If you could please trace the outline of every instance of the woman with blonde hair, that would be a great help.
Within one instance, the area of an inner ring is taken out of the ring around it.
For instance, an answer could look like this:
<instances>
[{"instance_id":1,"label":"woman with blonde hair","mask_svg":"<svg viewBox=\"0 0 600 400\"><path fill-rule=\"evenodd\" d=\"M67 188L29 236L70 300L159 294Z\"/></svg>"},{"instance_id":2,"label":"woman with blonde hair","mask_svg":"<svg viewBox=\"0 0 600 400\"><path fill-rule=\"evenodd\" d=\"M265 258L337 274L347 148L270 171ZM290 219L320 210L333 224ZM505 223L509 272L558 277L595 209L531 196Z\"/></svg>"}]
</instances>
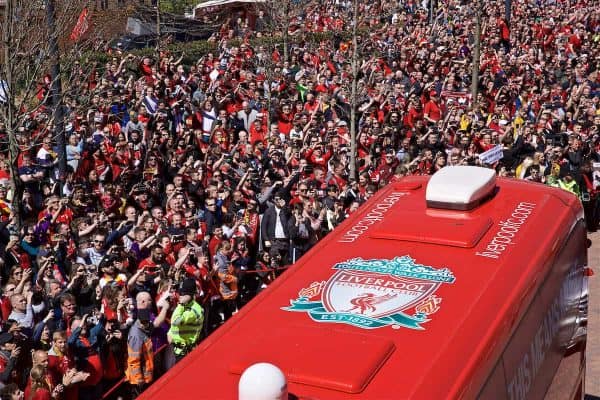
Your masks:
<instances>
[{"instance_id":1,"label":"woman with blonde hair","mask_svg":"<svg viewBox=\"0 0 600 400\"><path fill-rule=\"evenodd\" d=\"M549 165L546 159L546 155L544 152L536 151L533 156L533 165L539 165L540 171L540 175L544 177L546 169Z\"/></svg>"},{"instance_id":2,"label":"woman with blonde hair","mask_svg":"<svg viewBox=\"0 0 600 400\"><path fill-rule=\"evenodd\" d=\"M520 179L524 179L526 177L526 173L529 167L534 164L534 162L533 158L528 156L517 166L516 171L516 178Z\"/></svg>"},{"instance_id":3,"label":"woman with blonde hair","mask_svg":"<svg viewBox=\"0 0 600 400\"><path fill-rule=\"evenodd\" d=\"M30 374L31 384L31 388L27 397L27 400L49 400L58 398L63 390L63 385L59 384L52 390L51 386L47 379L48 375L46 369L43 365L37 364L32 367Z\"/></svg>"}]
</instances>

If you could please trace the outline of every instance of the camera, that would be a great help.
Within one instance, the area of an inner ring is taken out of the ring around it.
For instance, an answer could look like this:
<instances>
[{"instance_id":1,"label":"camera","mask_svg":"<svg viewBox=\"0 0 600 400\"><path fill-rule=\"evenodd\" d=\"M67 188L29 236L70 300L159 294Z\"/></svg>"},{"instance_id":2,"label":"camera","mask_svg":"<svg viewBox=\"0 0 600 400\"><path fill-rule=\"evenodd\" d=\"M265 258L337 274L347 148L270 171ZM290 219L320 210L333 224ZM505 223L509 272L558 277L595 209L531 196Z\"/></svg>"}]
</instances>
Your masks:
<instances>
[{"instance_id":1,"label":"camera","mask_svg":"<svg viewBox=\"0 0 600 400\"><path fill-rule=\"evenodd\" d=\"M56 258L55 254L53 250L50 250L46 255L46 259L51 263L55 263L56 259Z\"/></svg>"},{"instance_id":2,"label":"camera","mask_svg":"<svg viewBox=\"0 0 600 400\"><path fill-rule=\"evenodd\" d=\"M148 275L155 275L158 271L159 267L155 265L149 265L145 267L144 270Z\"/></svg>"},{"instance_id":3,"label":"camera","mask_svg":"<svg viewBox=\"0 0 600 400\"><path fill-rule=\"evenodd\" d=\"M147 191L147 188L145 184L141 183L133 186L133 188L132 192L136 195L144 193Z\"/></svg>"},{"instance_id":4,"label":"camera","mask_svg":"<svg viewBox=\"0 0 600 400\"><path fill-rule=\"evenodd\" d=\"M171 238L172 243L179 243L184 241L184 235L182 234L180 235L172 235Z\"/></svg>"}]
</instances>

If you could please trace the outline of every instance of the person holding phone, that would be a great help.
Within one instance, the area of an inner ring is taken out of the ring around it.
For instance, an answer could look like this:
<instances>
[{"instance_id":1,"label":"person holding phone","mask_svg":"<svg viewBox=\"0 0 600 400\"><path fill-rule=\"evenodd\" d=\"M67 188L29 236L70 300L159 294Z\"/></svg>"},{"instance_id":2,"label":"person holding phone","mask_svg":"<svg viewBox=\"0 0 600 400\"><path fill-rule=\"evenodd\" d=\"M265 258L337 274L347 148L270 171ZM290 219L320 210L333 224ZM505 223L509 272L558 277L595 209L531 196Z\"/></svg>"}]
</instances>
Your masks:
<instances>
[{"instance_id":1,"label":"person holding phone","mask_svg":"<svg viewBox=\"0 0 600 400\"><path fill-rule=\"evenodd\" d=\"M290 262L293 264L312 247L312 239L314 235L314 231L312 228L310 220L304 216L304 207L303 203L296 203L293 207L293 212L288 224L291 242L290 255Z\"/></svg>"}]
</instances>

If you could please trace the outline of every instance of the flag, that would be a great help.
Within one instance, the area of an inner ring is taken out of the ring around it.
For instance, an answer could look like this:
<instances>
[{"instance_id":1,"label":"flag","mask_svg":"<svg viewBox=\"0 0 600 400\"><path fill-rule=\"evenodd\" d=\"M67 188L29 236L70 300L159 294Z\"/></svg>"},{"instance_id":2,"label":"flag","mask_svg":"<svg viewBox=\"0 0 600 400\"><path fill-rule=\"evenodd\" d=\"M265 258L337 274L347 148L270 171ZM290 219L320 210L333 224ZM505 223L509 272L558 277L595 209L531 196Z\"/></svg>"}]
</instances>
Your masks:
<instances>
[{"instance_id":1,"label":"flag","mask_svg":"<svg viewBox=\"0 0 600 400\"><path fill-rule=\"evenodd\" d=\"M71 33L70 38L73 41L77 41L88 31L89 27L89 13L87 7L84 7L78 19L76 24Z\"/></svg>"}]
</instances>

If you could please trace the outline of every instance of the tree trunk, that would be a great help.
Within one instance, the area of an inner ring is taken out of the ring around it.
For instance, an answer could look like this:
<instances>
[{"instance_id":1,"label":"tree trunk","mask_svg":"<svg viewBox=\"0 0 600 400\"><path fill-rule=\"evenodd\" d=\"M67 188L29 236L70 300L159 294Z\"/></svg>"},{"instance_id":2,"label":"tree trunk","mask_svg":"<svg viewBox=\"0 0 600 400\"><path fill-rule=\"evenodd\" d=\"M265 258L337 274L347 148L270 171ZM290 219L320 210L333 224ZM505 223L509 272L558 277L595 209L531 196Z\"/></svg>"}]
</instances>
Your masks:
<instances>
[{"instance_id":1,"label":"tree trunk","mask_svg":"<svg viewBox=\"0 0 600 400\"><path fill-rule=\"evenodd\" d=\"M357 179L357 133L356 120L357 98L358 63L357 25L358 21L357 12L358 14L358 0L353 0L352 40L352 55L351 62L352 76L350 100L350 131L351 139L350 164L349 179Z\"/></svg>"},{"instance_id":2,"label":"tree trunk","mask_svg":"<svg viewBox=\"0 0 600 400\"><path fill-rule=\"evenodd\" d=\"M18 170L17 163L19 151L17 141L15 135L15 131L12 127L8 128L9 144L9 165L10 181L12 188L13 196L11 209L17 229L19 231L22 223L21 204L23 193L23 186L18 176ZM8 121L12 120L13 111L8 110Z\"/></svg>"},{"instance_id":3,"label":"tree trunk","mask_svg":"<svg viewBox=\"0 0 600 400\"><path fill-rule=\"evenodd\" d=\"M12 18L14 14L13 4L13 0L6 1L4 20L5 26L3 38L4 52L4 78L7 83L6 104L6 126L9 142L9 165L10 181L12 188L12 211L17 229L20 229L22 221L21 206L23 187L18 175L18 169L17 162L19 153L19 149L16 137L16 126L17 117L15 103L15 99L13 91L16 85L13 81L13 67L10 61L10 45L12 38L12 29L14 25Z\"/></svg>"},{"instance_id":4,"label":"tree trunk","mask_svg":"<svg viewBox=\"0 0 600 400\"><path fill-rule=\"evenodd\" d=\"M290 10L290 0L284 0L283 4L284 10L283 18L284 22L283 31L283 60L288 62L289 50L289 36L290 18L289 14Z\"/></svg>"},{"instance_id":5,"label":"tree trunk","mask_svg":"<svg viewBox=\"0 0 600 400\"><path fill-rule=\"evenodd\" d=\"M477 99L478 91L479 78L480 56L480 46L481 24L480 4L478 0L474 3L475 11L475 21L474 44L474 48L472 62L472 78L471 87L472 105L474 105Z\"/></svg>"},{"instance_id":6,"label":"tree trunk","mask_svg":"<svg viewBox=\"0 0 600 400\"><path fill-rule=\"evenodd\" d=\"M51 76L52 76L51 95L54 119L55 134L57 143L58 157L58 179L61 184L61 190L66 177L66 146L65 129L62 96L62 87L60 67L60 58L58 41L55 22L55 13L54 0L47 0L47 22L49 33L50 56L52 61Z\"/></svg>"}]
</instances>

